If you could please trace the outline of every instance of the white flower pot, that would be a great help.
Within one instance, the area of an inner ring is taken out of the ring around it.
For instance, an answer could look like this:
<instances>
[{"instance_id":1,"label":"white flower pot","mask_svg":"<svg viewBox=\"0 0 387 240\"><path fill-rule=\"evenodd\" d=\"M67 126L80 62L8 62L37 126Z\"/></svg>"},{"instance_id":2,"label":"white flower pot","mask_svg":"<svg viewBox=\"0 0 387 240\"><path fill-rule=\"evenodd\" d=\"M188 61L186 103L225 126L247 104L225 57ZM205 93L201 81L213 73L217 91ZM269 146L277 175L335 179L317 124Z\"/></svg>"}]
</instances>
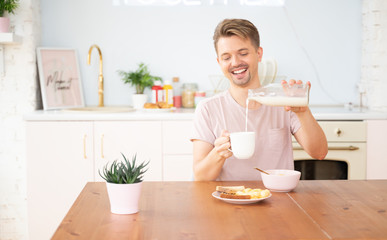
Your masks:
<instances>
[{"instance_id":1,"label":"white flower pot","mask_svg":"<svg viewBox=\"0 0 387 240\"><path fill-rule=\"evenodd\" d=\"M147 95L145 94L133 94L132 99L133 103L133 107L136 109L142 109L144 105L147 101Z\"/></svg>"},{"instance_id":2,"label":"white flower pot","mask_svg":"<svg viewBox=\"0 0 387 240\"><path fill-rule=\"evenodd\" d=\"M140 198L142 182L130 184L120 184L110 183L106 182L107 189L111 208L111 212L117 214L133 214L139 212L139 198Z\"/></svg>"}]
</instances>

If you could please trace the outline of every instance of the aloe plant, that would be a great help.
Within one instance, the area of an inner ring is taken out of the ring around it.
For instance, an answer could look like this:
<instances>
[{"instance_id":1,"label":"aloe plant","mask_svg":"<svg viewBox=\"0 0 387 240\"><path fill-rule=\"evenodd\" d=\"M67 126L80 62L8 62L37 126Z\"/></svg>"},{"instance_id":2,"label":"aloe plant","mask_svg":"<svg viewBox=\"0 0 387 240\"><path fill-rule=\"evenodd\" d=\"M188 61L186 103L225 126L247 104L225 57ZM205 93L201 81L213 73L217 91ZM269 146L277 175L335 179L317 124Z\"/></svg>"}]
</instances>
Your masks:
<instances>
[{"instance_id":1,"label":"aloe plant","mask_svg":"<svg viewBox=\"0 0 387 240\"><path fill-rule=\"evenodd\" d=\"M145 167L149 164L149 160L147 163L144 162L139 165L136 164L137 154L132 157L132 161L128 160L122 152L121 154L125 160L118 162L118 160L113 161L109 166L108 162L102 169L102 173L98 170L99 175L106 181L110 183L123 184L129 184L142 182L144 173L149 169Z\"/></svg>"}]
</instances>

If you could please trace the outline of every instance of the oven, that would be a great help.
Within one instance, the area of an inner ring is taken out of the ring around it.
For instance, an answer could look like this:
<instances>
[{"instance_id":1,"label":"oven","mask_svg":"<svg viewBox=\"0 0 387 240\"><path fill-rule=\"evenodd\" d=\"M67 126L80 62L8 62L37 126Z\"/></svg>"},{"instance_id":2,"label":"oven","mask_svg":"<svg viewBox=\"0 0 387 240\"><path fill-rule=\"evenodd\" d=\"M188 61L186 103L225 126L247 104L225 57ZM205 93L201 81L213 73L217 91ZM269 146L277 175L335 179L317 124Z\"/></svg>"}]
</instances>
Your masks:
<instances>
[{"instance_id":1,"label":"oven","mask_svg":"<svg viewBox=\"0 0 387 240\"><path fill-rule=\"evenodd\" d=\"M362 180L366 179L366 122L362 121L318 121L324 132L327 138L328 144L328 153L324 160L318 160L311 158L293 138L293 149L295 169L301 172L301 179L308 180L339 179Z\"/></svg>"}]
</instances>

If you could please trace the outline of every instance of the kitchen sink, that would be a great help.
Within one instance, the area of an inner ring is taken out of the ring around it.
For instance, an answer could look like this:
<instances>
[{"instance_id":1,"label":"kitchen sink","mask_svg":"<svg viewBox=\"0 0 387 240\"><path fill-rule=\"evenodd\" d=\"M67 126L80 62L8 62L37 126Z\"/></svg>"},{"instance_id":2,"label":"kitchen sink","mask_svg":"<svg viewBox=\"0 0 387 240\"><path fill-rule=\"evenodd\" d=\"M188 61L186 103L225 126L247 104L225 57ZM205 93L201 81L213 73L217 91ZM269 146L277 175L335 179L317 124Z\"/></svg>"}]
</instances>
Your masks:
<instances>
[{"instance_id":1,"label":"kitchen sink","mask_svg":"<svg viewBox=\"0 0 387 240\"><path fill-rule=\"evenodd\" d=\"M80 112L100 113L111 113L124 112L128 112L135 111L135 109L133 107L129 106L106 106L102 107L94 106L88 106L84 107L80 107L63 109L63 111Z\"/></svg>"}]
</instances>

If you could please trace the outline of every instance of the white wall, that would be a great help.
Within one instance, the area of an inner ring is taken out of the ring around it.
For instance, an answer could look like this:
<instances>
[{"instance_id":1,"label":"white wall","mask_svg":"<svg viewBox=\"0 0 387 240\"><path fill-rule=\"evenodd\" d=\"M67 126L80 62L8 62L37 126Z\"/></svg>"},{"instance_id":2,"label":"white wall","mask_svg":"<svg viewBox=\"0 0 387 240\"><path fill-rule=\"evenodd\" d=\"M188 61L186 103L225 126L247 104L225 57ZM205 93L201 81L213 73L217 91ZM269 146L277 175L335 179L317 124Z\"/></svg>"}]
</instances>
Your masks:
<instances>
[{"instance_id":1,"label":"white wall","mask_svg":"<svg viewBox=\"0 0 387 240\"><path fill-rule=\"evenodd\" d=\"M23 119L23 114L33 111L39 103L37 95L37 78L35 50L40 37L39 14L39 0L21 0L19 8L15 11L15 15L10 16L11 21L12 31L22 38L22 43L13 45L4 45L4 59L5 75L0 77L0 240L12 240L27 239L27 215L26 192L26 170L25 147L25 129Z\"/></svg>"},{"instance_id":2,"label":"white wall","mask_svg":"<svg viewBox=\"0 0 387 240\"><path fill-rule=\"evenodd\" d=\"M41 45L47 47L70 47L78 50L79 59L85 99L87 105L97 105L98 98L97 91L98 57L95 51L92 57L92 66L86 66L88 48L95 43L101 47L104 59L105 93L105 105L119 105L132 104L130 95L134 92L128 85L124 85L117 74L117 70L134 70L140 61L148 64L152 73L168 80L177 75L183 82L196 82L202 90L212 90L209 74L221 74L213 47L212 36L217 23L226 18L246 18L255 23L261 34L261 40L264 51L264 58L272 57L278 60L280 75L312 82L311 104L341 104L349 102L358 103L356 84L360 81L361 47L361 0L286 0L286 7L227 7L221 6L203 7L153 7L113 6L112 0L97 1L93 0L41 0L42 41Z\"/></svg>"},{"instance_id":3,"label":"white wall","mask_svg":"<svg viewBox=\"0 0 387 240\"><path fill-rule=\"evenodd\" d=\"M361 85L365 93L364 100L370 109L381 111L387 111L387 99L386 95L387 89L387 15L387 1L383 0L363 0L363 25L362 23L363 30L362 58L361 79Z\"/></svg>"}]
</instances>

